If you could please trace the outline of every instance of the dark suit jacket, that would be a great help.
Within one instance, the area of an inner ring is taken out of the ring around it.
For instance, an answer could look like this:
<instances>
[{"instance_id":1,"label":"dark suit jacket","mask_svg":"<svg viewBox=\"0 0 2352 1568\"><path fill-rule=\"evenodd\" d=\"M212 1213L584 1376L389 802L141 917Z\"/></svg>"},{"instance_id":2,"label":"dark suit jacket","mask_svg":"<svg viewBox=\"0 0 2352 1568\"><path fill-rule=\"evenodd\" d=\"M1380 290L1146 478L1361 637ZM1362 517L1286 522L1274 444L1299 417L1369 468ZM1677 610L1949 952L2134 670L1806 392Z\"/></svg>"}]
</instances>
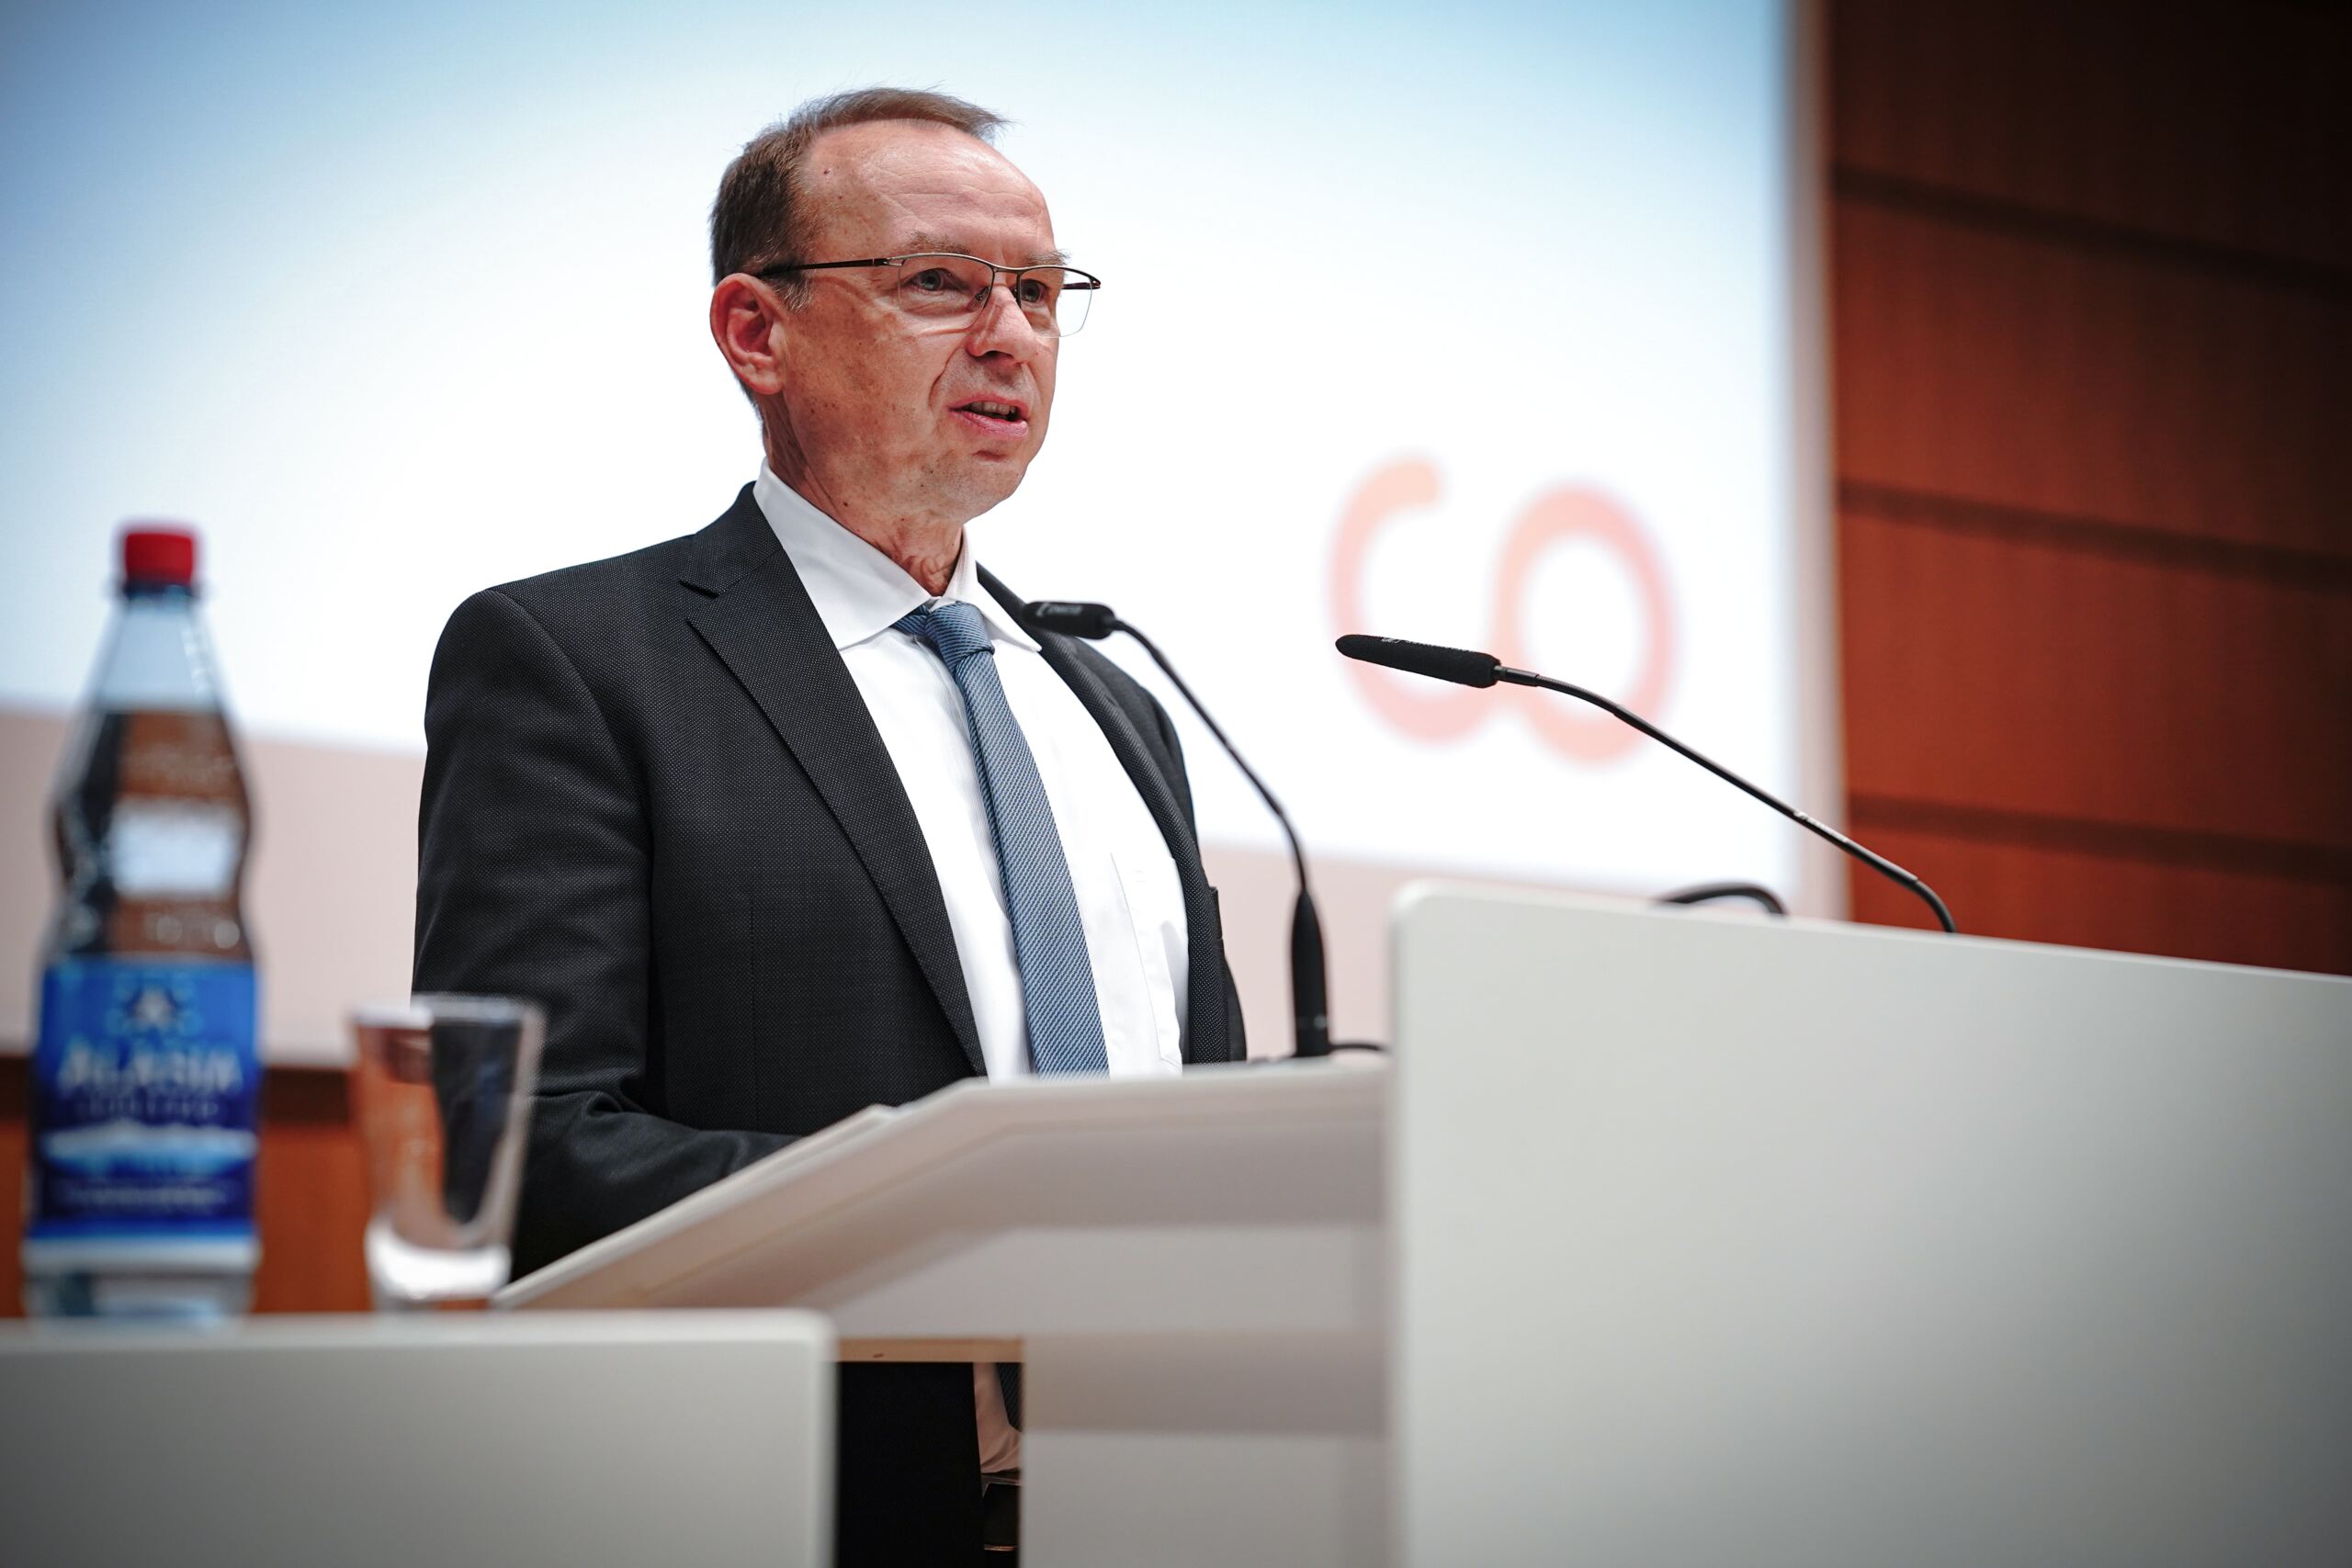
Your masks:
<instances>
[{"instance_id":1,"label":"dark suit jacket","mask_svg":"<svg viewBox=\"0 0 2352 1568\"><path fill-rule=\"evenodd\" d=\"M451 617L432 665L421 828L416 988L536 998L549 1018L514 1247L517 1273L538 1268L868 1104L903 1104L985 1069L948 919L921 831L876 728L748 485L727 513L695 536L475 594ZM839 1534L842 1562L946 1562L977 1551L978 1493L969 1369L895 1366L843 1369ZM1086 643L1041 633L1043 655L1100 725L1169 843L1191 931L1183 1054L1188 1064L1239 1060L1243 1036L1174 730L1151 696Z\"/></svg>"}]
</instances>

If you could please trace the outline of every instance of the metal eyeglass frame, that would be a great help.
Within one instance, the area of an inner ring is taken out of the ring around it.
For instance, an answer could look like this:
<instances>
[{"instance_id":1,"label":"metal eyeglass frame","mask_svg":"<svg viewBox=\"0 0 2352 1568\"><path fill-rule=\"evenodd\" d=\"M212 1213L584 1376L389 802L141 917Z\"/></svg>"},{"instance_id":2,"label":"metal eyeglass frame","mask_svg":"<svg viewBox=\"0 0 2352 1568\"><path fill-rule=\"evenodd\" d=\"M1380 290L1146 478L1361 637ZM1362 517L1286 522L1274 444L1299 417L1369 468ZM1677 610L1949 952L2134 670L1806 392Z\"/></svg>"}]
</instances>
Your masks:
<instances>
[{"instance_id":1,"label":"metal eyeglass frame","mask_svg":"<svg viewBox=\"0 0 2352 1568\"><path fill-rule=\"evenodd\" d=\"M1018 284L1028 273L1052 271L1065 275L1064 288L1090 292L1101 290L1103 282L1096 276L1063 264L1038 264L1022 268L1006 267L964 253L925 252L889 256L815 263L778 263L751 275L771 282L782 275L821 270L884 267L903 268L907 262L929 258L964 260L989 270L990 281L972 300L976 315L986 304L987 297L1004 279L1012 280L1008 287L1017 307L1020 303ZM1056 337L1070 335L1061 332L1057 320Z\"/></svg>"}]
</instances>

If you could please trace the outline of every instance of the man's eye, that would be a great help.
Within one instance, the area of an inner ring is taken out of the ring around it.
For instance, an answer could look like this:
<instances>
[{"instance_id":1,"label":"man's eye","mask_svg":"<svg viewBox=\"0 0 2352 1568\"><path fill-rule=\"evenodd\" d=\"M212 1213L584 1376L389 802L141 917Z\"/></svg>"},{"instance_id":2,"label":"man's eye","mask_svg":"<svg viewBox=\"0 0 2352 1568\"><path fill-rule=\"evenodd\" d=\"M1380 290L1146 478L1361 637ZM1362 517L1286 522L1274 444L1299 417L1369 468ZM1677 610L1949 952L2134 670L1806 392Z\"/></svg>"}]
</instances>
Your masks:
<instances>
[{"instance_id":1,"label":"man's eye","mask_svg":"<svg viewBox=\"0 0 2352 1568\"><path fill-rule=\"evenodd\" d=\"M907 280L909 288L921 293L946 293L957 291L956 281L945 268L932 267L914 273Z\"/></svg>"},{"instance_id":2,"label":"man's eye","mask_svg":"<svg viewBox=\"0 0 2352 1568\"><path fill-rule=\"evenodd\" d=\"M1023 278L1019 284L1019 301L1025 306L1038 306L1051 304L1053 298L1053 289L1045 280L1037 278Z\"/></svg>"}]
</instances>

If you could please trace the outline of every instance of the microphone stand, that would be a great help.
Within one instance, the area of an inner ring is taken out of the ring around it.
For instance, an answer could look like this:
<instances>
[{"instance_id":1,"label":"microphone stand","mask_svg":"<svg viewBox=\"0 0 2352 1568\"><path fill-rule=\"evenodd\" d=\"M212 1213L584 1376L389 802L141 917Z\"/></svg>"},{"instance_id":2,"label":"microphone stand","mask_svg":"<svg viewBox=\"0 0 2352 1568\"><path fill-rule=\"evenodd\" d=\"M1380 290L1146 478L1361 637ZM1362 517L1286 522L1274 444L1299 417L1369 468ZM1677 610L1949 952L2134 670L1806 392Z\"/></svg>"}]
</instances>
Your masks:
<instances>
[{"instance_id":1,"label":"microphone stand","mask_svg":"<svg viewBox=\"0 0 2352 1568\"><path fill-rule=\"evenodd\" d=\"M1754 902L1773 917L1786 917L1786 905L1770 889L1759 884L1739 881L1729 881L1700 885L1658 896L1654 902L1659 905L1693 906L1728 898L1744 898Z\"/></svg>"},{"instance_id":2,"label":"microphone stand","mask_svg":"<svg viewBox=\"0 0 2352 1568\"><path fill-rule=\"evenodd\" d=\"M1219 743L1274 817L1287 841L1298 886L1291 926L1291 971L1294 1010L1295 1055L1303 1058L1328 1056L1333 1048L1329 1032L1325 944L1301 841L1282 806L1158 647L1144 632L1119 618L1107 605L1091 602L1037 601L1023 605L1023 616L1035 627L1096 641L1120 631L1140 645Z\"/></svg>"},{"instance_id":3,"label":"microphone stand","mask_svg":"<svg viewBox=\"0 0 2352 1568\"><path fill-rule=\"evenodd\" d=\"M1284 833L1299 888L1294 906L1290 940L1295 1056L1315 1057L1329 1055L1325 943L1300 840L1282 806L1152 640L1134 626L1113 615L1107 618L1108 629L1125 633L1139 644L1190 705L1267 806Z\"/></svg>"},{"instance_id":4,"label":"microphone stand","mask_svg":"<svg viewBox=\"0 0 2352 1568\"><path fill-rule=\"evenodd\" d=\"M1946 932L1957 935L1957 927L1946 905L1921 878L1779 798L1679 741L1625 707L1593 691L1536 673L1498 665L1494 672L1495 680L1555 692L1589 703L1691 761L1907 888L1925 900Z\"/></svg>"},{"instance_id":5,"label":"microphone stand","mask_svg":"<svg viewBox=\"0 0 2352 1568\"><path fill-rule=\"evenodd\" d=\"M1721 778L1917 895L1928 904L1945 932L1957 935L1957 926L1943 901L1919 877L1790 805L1668 734L1631 710L1590 690L1533 672L1504 667L1491 653L1362 634L1347 634L1337 639L1336 649L1348 658L1426 677L1483 689L1502 682L1555 692L1591 704Z\"/></svg>"}]
</instances>

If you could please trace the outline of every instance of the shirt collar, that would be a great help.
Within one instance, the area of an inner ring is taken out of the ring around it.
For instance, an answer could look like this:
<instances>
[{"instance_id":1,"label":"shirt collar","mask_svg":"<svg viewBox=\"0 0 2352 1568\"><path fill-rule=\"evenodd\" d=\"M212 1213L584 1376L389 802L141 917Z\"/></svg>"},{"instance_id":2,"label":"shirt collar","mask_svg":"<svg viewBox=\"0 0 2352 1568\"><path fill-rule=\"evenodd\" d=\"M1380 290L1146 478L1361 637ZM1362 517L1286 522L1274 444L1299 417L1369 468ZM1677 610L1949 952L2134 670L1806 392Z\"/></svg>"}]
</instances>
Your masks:
<instances>
[{"instance_id":1,"label":"shirt collar","mask_svg":"<svg viewBox=\"0 0 2352 1568\"><path fill-rule=\"evenodd\" d=\"M841 525L783 482L763 460L753 486L754 499L798 574L836 649L846 649L890 630L902 616L933 603L933 596L898 563ZM993 639L1036 652L1038 645L979 581L967 532L943 598L968 603L979 610Z\"/></svg>"}]
</instances>

